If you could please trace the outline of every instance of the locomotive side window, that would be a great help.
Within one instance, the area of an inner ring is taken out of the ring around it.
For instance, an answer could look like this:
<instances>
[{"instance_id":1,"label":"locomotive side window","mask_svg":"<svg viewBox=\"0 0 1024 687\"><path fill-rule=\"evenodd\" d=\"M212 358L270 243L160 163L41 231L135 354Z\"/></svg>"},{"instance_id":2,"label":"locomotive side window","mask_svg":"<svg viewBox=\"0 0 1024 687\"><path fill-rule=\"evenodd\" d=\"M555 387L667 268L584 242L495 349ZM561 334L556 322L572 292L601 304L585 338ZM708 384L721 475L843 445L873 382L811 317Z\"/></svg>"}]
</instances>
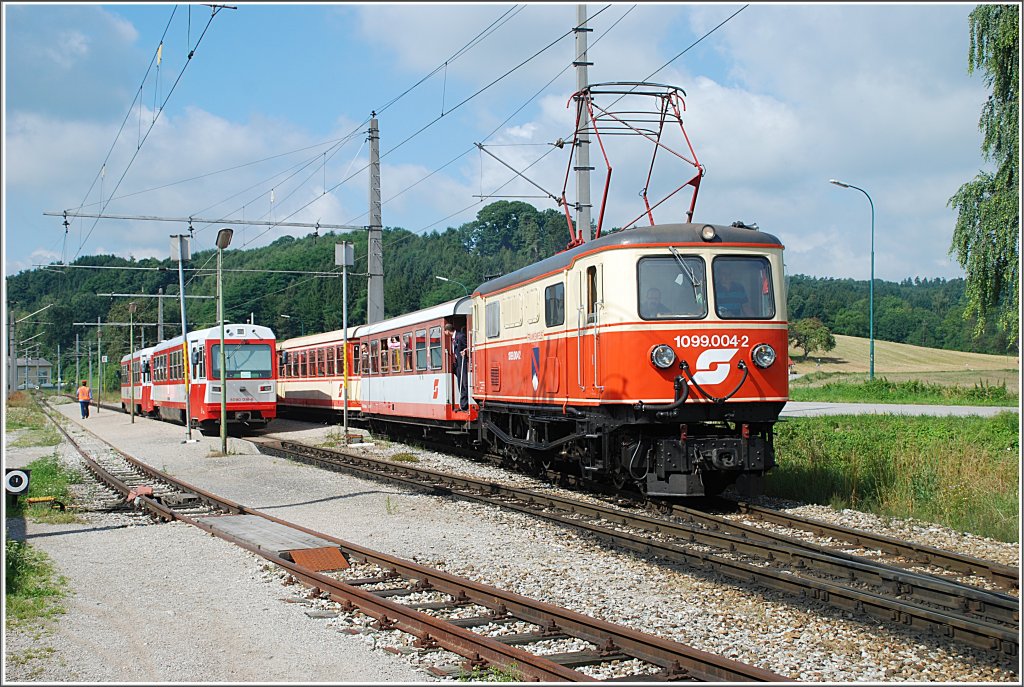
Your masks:
<instances>
[{"instance_id":1,"label":"locomotive side window","mask_svg":"<svg viewBox=\"0 0 1024 687\"><path fill-rule=\"evenodd\" d=\"M486 304L485 311L485 329L487 338L497 338L500 334L500 327L501 323L500 316L500 303L497 301L493 301Z\"/></svg>"},{"instance_id":2,"label":"locomotive side window","mask_svg":"<svg viewBox=\"0 0 1024 687\"><path fill-rule=\"evenodd\" d=\"M721 319L772 319L775 315L775 308L771 277L770 262L764 257L724 256L713 259L712 267L716 305L716 312Z\"/></svg>"},{"instance_id":3,"label":"locomotive side window","mask_svg":"<svg viewBox=\"0 0 1024 687\"><path fill-rule=\"evenodd\" d=\"M415 334L415 346L416 368L418 370L425 370L427 367L427 354L426 331L425 329L423 330L417 330Z\"/></svg>"},{"instance_id":4,"label":"locomotive side window","mask_svg":"<svg viewBox=\"0 0 1024 687\"><path fill-rule=\"evenodd\" d=\"M564 283L559 283L548 286L545 290L545 323L547 327L563 325L565 320L565 290Z\"/></svg>"},{"instance_id":5,"label":"locomotive side window","mask_svg":"<svg viewBox=\"0 0 1024 687\"><path fill-rule=\"evenodd\" d=\"M704 260L697 256L684 256L676 254L670 257L644 257L637 262L638 312L641 318L646 320L667 319L700 319L706 317L708 311L707 304L706 273Z\"/></svg>"},{"instance_id":6,"label":"locomotive side window","mask_svg":"<svg viewBox=\"0 0 1024 687\"><path fill-rule=\"evenodd\" d=\"M434 370L441 369L442 365L441 326L430 327L429 352L430 368Z\"/></svg>"},{"instance_id":7,"label":"locomotive side window","mask_svg":"<svg viewBox=\"0 0 1024 687\"><path fill-rule=\"evenodd\" d=\"M412 332L407 332L403 334L402 345L404 368L405 371L409 372L413 371L413 360L412 337Z\"/></svg>"},{"instance_id":8,"label":"locomotive side window","mask_svg":"<svg viewBox=\"0 0 1024 687\"><path fill-rule=\"evenodd\" d=\"M598 293L599 289L598 278L598 270L596 266L591 266L587 268L585 277L586 301L586 308L587 322L592 323L596 321L597 317L597 305L599 298Z\"/></svg>"}]
</instances>

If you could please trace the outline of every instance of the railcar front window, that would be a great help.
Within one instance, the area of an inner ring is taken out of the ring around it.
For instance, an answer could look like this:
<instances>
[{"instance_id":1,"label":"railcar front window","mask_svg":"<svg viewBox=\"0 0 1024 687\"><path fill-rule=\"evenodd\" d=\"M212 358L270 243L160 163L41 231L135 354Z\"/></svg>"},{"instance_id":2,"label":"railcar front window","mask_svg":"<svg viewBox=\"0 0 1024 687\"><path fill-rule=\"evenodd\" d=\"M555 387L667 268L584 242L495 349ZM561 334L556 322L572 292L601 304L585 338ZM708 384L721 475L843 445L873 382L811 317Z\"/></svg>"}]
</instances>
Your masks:
<instances>
[{"instance_id":1,"label":"railcar front window","mask_svg":"<svg viewBox=\"0 0 1024 687\"><path fill-rule=\"evenodd\" d=\"M721 319L772 319L775 315L775 308L769 260L763 257L724 256L715 258L712 264L716 312Z\"/></svg>"},{"instance_id":2,"label":"railcar front window","mask_svg":"<svg viewBox=\"0 0 1024 687\"><path fill-rule=\"evenodd\" d=\"M225 365L228 379L268 379L273 377L273 358L270 344L225 344ZM213 379L220 379L220 343L211 345L211 370Z\"/></svg>"},{"instance_id":3,"label":"railcar front window","mask_svg":"<svg viewBox=\"0 0 1024 687\"><path fill-rule=\"evenodd\" d=\"M647 320L676 319L701 319L707 316L707 295L704 260L698 256L673 254L673 256L640 258L637 265L638 311L640 318Z\"/></svg>"}]
</instances>

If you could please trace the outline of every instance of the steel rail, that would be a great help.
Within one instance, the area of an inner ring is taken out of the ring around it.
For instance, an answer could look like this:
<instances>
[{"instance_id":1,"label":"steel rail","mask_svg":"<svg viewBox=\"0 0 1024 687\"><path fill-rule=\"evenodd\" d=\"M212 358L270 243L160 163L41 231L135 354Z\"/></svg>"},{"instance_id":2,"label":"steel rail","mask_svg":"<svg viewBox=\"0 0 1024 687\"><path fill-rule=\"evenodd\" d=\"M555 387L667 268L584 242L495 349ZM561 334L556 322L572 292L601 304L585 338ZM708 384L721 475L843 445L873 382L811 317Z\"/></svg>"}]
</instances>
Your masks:
<instances>
[{"instance_id":1,"label":"steel rail","mask_svg":"<svg viewBox=\"0 0 1024 687\"><path fill-rule=\"evenodd\" d=\"M228 514L252 515L335 543L349 557L359 558L417 581L420 588L437 590L492 609L496 620L510 616L538 625L550 634L563 633L583 639L599 647L599 655L615 656L621 653L662 667L661 679L695 679L709 681L790 681L783 676L674 642L478 583L363 547L263 513L221 497L157 470L107 443L120 458L152 478L171 485ZM163 521L178 520L195 526L275 563L314 589L327 590L331 600L350 605L375 618L382 629L398 629L416 636L424 647L442 647L470 659L470 664L513 666L528 678L546 681L589 681L595 679L551 660L479 634L311 570L218 529L211 524L179 512L148 496L139 496L139 505ZM54 422L99 479L127 497L131 487L97 463L58 422Z\"/></svg>"},{"instance_id":2,"label":"steel rail","mask_svg":"<svg viewBox=\"0 0 1024 687\"><path fill-rule=\"evenodd\" d=\"M551 513L542 513L528 506L496 502L494 497L504 495L550 505L560 502L570 503L574 512L605 512L598 507L464 477L447 475L423 468L416 468L286 441L260 441L259 445L269 448L275 443L284 451L317 461L321 466L364 471L368 476L395 480L413 487L449 491L465 497L516 510L589 532L618 546L647 555L661 556L705 570L713 570L740 581L753 582L797 596L811 596L842 609L863 612L876 618L925 629L982 648L1014 655L1018 652L1018 633L1004 626L955 613L932 609L834 583L801 576L792 570L780 571L701 552L694 553L675 545L629 535L609 528ZM963 594L974 598L952 604L970 610L985 612L990 606L999 609L996 616L1014 618L1016 599L922 575L908 574L900 568L890 573L900 579L890 579L887 585L894 593L902 592L909 581L931 578L930 592L937 600L949 602L942 594ZM752 543L718 534L719 541L728 541L727 549L751 551ZM788 554L795 560L812 560L810 554L777 547L769 557ZM680 537L685 541L709 540L710 535L687 529ZM833 557L834 575L849 577L849 569L839 557ZM674 524L654 519L655 532L670 533ZM332 464L339 455L358 464L349 466ZM416 474L429 476L430 482L414 478ZM858 567L872 569L872 565L860 563ZM883 570L874 565L876 573L882 577ZM641 522L643 518L631 517L631 522ZM612 518L623 515L620 510Z\"/></svg>"},{"instance_id":3,"label":"steel rail","mask_svg":"<svg viewBox=\"0 0 1024 687\"><path fill-rule=\"evenodd\" d=\"M809 518L799 517L740 501L736 504L740 512L748 515L755 519L811 532L820 536L828 536L845 541L857 546L868 547L913 560L916 564L937 565L947 569L983 577L1005 589L1019 589L1020 573L1019 568L916 543L900 540L890 537Z\"/></svg>"}]
</instances>

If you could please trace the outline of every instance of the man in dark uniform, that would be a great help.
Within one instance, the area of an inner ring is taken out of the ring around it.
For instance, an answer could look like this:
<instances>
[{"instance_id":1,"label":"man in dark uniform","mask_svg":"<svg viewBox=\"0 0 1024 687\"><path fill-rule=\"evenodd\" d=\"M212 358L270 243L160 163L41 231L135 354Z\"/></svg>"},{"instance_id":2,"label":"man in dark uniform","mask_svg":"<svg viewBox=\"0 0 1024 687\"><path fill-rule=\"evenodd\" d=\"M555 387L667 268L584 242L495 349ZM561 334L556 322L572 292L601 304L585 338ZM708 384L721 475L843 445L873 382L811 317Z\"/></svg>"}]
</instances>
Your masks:
<instances>
[{"instance_id":1,"label":"man in dark uniform","mask_svg":"<svg viewBox=\"0 0 1024 687\"><path fill-rule=\"evenodd\" d=\"M453 337L452 350L454 358L454 369L459 395L459 410L464 411L468 410L468 356L466 332L464 327L456 331L451 323L445 324L445 329L451 336L454 331Z\"/></svg>"}]
</instances>

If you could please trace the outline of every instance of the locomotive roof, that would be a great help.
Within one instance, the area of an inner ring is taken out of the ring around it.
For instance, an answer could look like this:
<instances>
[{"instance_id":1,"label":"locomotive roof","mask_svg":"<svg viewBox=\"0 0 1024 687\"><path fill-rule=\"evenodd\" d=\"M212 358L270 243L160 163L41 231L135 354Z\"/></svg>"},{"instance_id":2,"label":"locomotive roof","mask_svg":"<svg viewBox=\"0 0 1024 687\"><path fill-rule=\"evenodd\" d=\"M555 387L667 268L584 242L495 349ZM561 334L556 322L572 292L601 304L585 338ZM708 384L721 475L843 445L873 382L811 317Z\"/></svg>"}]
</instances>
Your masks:
<instances>
[{"instance_id":1,"label":"locomotive roof","mask_svg":"<svg viewBox=\"0 0 1024 687\"><path fill-rule=\"evenodd\" d=\"M567 267L582 256L597 251L626 246L663 245L681 246L688 244L707 246L754 244L769 247L781 247L781 243L777 237L757 230L741 227L714 225L716 236L712 241L704 241L699 233L709 223L675 223L633 228L612 233L555 255L523 268L481 284L475 291L483 296Z\"/></svg>"}]
</instances>

